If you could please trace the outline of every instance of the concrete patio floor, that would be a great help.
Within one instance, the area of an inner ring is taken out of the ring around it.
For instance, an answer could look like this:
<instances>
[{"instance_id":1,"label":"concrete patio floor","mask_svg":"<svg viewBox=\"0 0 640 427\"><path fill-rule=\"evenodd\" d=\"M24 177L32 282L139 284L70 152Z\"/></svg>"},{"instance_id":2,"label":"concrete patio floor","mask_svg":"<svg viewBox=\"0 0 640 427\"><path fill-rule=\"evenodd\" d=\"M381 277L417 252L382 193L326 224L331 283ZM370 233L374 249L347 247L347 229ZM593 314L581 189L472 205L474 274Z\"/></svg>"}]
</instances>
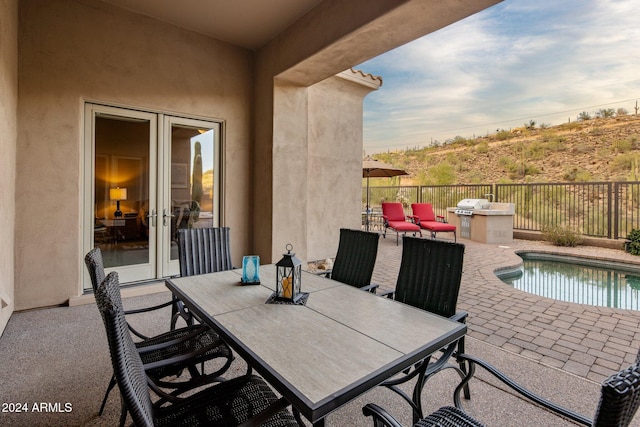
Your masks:
<instances>
[{"instance_id":1,"label":"concrete patio floor","mask_svg":"<svg viewBox=\"0 0 640 427\"><path fill-rule=\"evenodd\" d=\"M496 270L521 264L521 258L516 255L516 251L534 251L557 254L571 254L604 260L610 260L640 265L640 258L619 250L585 246L571 248L554 246L547 242L519 240L507 245L486 245L463 239L458 240L465 245L465 257L458 309L469 311L468 335L505 350L599 383L614 371L634 361L640 344L640 312L636 311L593 306L557 301L523 292L506 285L494 274ZM398 272L402 244L395 246L395 236L388 236L380 241L379 253L373 280L386 288L394 287Z\"/></svg>"},{"instance_id":2,"label":"concrete patio floor","mask_svg":"<svg viewBox=\"0 0 640 427\"><path fill-rule=\"evenodd\" d=\"M495 269L516 265L520 262L514 251L532 249L560 253L570 252L638 263L640 260L621 251L587 247L561 248L538 242L516 241L508 245L484 245L460 239L466 246L463 278L458 308L469 312L468 325L467 352L487 360L536 392L589 417L593 415L599 395L599 384L607 376L634 361L639 343L640 312L593 307L554 301L523 293L503 284L493 273ZM31 410L33 403L71 403L71 412L32 412L22 413L0 412L0 425L31 426L96 426L117 425L119 413L119 392L112 392L103 417L97 417L97 411L111 373L111 367L102 322L94 304L75 307L60 307L15 313L0 340L0 395L3 403L27 403ZM513 395L480 371L471 384L472 400L463 402L465 410L489 426L557 426L574 425ZM375 402L386 408L406 426L411 425L409 408L400 398L387 390L376 388L330 415L327 420L327 426L370 426L372 421L362 416L361 407L368 402ZM395 236L381 240L373 281L388 289L394 288L400 262L402 243L396 247ZM428 411L452 403L451 397L458 379L454 371L442 373L430 380L425 395L425 406ZM166 326L170 314L166 311L150 316L138 316L134 323L147 333L160 333ZM124 299L127 309L166 301L171 296L167 291L154 295ZM244 372L244 362L236 360L232 374ZM640 426L639 416L632 425Z\"/></svg>"}]
</instances>

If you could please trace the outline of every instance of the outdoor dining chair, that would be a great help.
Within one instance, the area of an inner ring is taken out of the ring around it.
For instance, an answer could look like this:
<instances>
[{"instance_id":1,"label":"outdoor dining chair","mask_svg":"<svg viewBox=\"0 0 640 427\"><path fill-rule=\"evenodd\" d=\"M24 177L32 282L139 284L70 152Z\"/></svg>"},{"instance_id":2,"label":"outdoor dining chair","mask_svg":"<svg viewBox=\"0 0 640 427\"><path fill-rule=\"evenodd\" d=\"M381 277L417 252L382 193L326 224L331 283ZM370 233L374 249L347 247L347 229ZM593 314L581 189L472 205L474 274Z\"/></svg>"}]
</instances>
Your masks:
<instances>
[{"instance_id":1,"label":"outdoor dining chair","mask_svg":"<svg viewBox=\"0 0 640 427\"><path fill-rule=\"evenodd\" d=\"M233 269L231 258L230 239L230 227L210 227L204 228L178 229L177 233L178 241L178 254L181 277L211 273ZM181 316L188 323L193 323L193 316L181 300L176 299L172 319L172 327Z\"/></svg>"},{"instance_id":2,"label":"outdoor dining chair","mask_svg":"<svg viewBox=\"0 0 640 427\"><path fill-rule=\"evenodd\" d=\"M480 427L484 425L463 411L459 394L461 390L471 379L475 372L476 365L480 366L500 381L523 397L543 407L557 415L581 425L597 427L625 427L630 425L640 405L640 363L637 359L633 365L610 376L602 383L600 398L593 418L589 418L554 403L532 392L520 384L515 382L495 367L483 360L466 354L459 354L458 359L468 365L467 369L468 373L455 390L454 395L455 407L449 406L440 409L415 423L414 427L443 426ZM400 423L380 406L373 404L367 404L363 409L364 415L373 417L373 426L378 427L402 427ZM512 425L519 425L518 420L512 419Z\"/></svg>"},{"instance_id":3,"label":"outdoor dining chair","mask_svg":"<svg viewBox=\"0 0 640 427\"><path fill-rule=\"evenodd\" d=\"M377 256L379 239L379 234L365 231L342 228L340 232L339 244L333 267L326 275L334 280L359 288L359 289L375 293L378 286L377 284L371 284L371 280Z\"/></svg>"},{"instance_id":4,"label":"outdoor dining chair","mask_svg":"<svg viewBox=\"0 0 640 427\"><path fill-rule=\"evenodd\" d=\"M158 381L163 378L180 374L186 369L191 373L191 380L170 383L173 388L190 387L196 384L215 382L221 380L220 376L228 369L233 360L233 354L230 348L220 338L216 332L206 325L189 325L185 327L171 330L162 334L151 337L140 333L127 322L128 330L141 340L135 344L145 365L158 364L154 369L149 368L148 374ZM106 277L100 248L95 248L85 255L85 262L90 275L93 289L95 295L100 284ZM171 302L144 308L124 311L125 316L149 312L172 305ZM199 371L195 368L198 364L219 358L221 363L215 364L216 370L206 375L203 369ZM107 399L116 382L115 374L112 376L99 411L99 415L103 414Z\"/></svg>"},{"instance_id":5,"label":"outdoor dining chair","mask_svg":"<svg viewBox=\"0 0 640 427\"><path fill-rule=\"evenodd\" d=\"M463 244L404 236L401 263L395 290L380 294L415 307L459 322L465 323L468 312L456 310L461 281L465 246ZM464 336L462 338L443 349L437 361L433 361L429 358L421 362L403 376L387 381L381 384L401 395L413 407L416 420L422 416L421 402L416 403L396 386L418 376L414 390L421 390L431 376L446 368L454 368L463 378L466 373L463 363L456 365L446 362L456 352L460 354L464 353ZM465 386L465 397L470 398L468 387ZM422 362L430 365L423 369Z\"/></svg>"},{"instance_id":6,"label":"outdoor dining chair","mask_svg":"<svg viewBox=\"0 0 640 427\"><path fill-rule=\"evenodd\" d=\"M271 388L260 377L253 375L237 377L188 395L165 391L153 381L149 381L147 375L149 366L143 363L138 350L129 332L119 294L119 284L117 272L111 272L98 287L96 293L96 301L104 322L113 367L124 405L127 411L121 421L122 426L126 420L126 413L130 414L135 426L166 426L170 425L191 426L221 426L256 425L280 427L292 427L299 426L292 413L286 409L289 404L284 398L278 398ZM159 397L153 403L150 390Z\"/></svg>"},{"instance_id":7,"label":"outdoor dining chair","mask_svg":"<svg viewBox=\"0 0 640 427\"><path fill-rule=\"evenodd\" d=\"M382 214L384 230L383 234L383 238L386 238L387 229L393 229L396 233L396 244L399 244L399 234L403 233L405 236L407 232L411 232L414 236L418 234L422 236L421 230L419 226L410 221L407 221L402 203L396 202L382 202Z\"/></svg>"},{"instance_id":8,"label":"outdoor dining chair","mask_svg":"<svg viewBox=\"0 0 640 427\"><path fill-rule=\"evenodd\" d=\"M429 231L433 240L438 232L449 232L453 233L454 241L455 243L457 241L456 234L456 226L448 223L445 221L444 217L440 216L436 217L431 203L416 203L411 204L412 210L412 214L411 218L415 224L419 226L422 229Z\"/></svg>"}]
</instances>

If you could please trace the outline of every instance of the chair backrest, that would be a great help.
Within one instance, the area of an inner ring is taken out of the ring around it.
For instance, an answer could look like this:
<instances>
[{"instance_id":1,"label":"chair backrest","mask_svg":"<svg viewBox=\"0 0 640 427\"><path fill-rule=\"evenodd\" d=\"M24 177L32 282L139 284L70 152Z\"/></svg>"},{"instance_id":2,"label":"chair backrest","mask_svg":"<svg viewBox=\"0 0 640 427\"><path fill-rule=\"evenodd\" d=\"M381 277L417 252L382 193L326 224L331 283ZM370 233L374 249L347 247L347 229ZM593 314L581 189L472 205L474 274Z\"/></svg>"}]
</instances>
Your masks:
<instances>
[{"instance_id":1,"label":"chair backrest","mask_svg":"<svg viewBox=\"0 0 640 427\"><path fill-rule=\"evenodd\" d=\"M204 228L182 229L178 229L178 247L180 268L181 276L189 276L228 270L233 268L231 260L230 241L230 231L229 227L216 227L212 228Z\"/></svg>"},{"instance_id":2,"label":"chair backrest","mask_svg":"<svg viewBox=\"0 0 640 427\"><path fill-rule=\"evenodd\" d=\"M395 291L395 300L402 302L427 311L446 317L452 317L455 313L461 280L464 254L464 244L403 236L403 249L399 274Z\"/></svg>"},{"instance_id":3,"label":"chair backrest","mask_svg":"<svg viewBox=\"0 0 640 427\"><path fill-rule=\"evenodd\" d=\"M415 203L411 205L413 215L418 217L422 221L437 221L431 203Z\"/></svg>"},{"instance_id":4,"label":"chair backrest","mask_svg":"<svg viewBox=\"0 0 640 427\"><path fill-rule=\"evenodd\" d=\"M87 267L91 280L93 289L95 294L97 288L102 282L105 278L105 273L102 254L100 248L96 247L90 251L85 255L85 263Z\"/></svg>"},{"instance_id":5,"label":"chair backrest","mask_svg":"<svg viewBox=\"0 0 640 427\"><path fill-rule=\"evenodd\" d=\"M405 215L402 203L396 202L382 202L382 212L384 216L386 216L389 221L405 221Z\"/></svg>"},{"instance_id":6,"label":"chair backrest","mask_svg":"<svg viewBox=\"0 0 640 427\"><path fill-rule=\"evenodd\" d=\"M624 427L630 425L640 405L640 364L636 363L631 366L611 376L604 381L601 388L601 395L594 419L593 427Z\"/></svg>"},{"instance_id":7,"label":"chair backrest","mask_svg":"<svg viewBox=\"0 0 640 427\"><path fill-rule=\"evenodd\" d=\"M154 426L153 408L147 384L147 377L140 357L129 331L122 306L117 272L111 272L97 288L95 294L96 302L104 321L114 372L121 395L136 426Z\"/></svg>"},{"instance_id":8,"label":"chair backrest","mask_svg":"<svg viewBox=\"0 0 640 427\"><path fill-rule=\"evenodd\" d=\"M377 233L348 229L341 229L338 249L331 274L331 278L340 282L357 287L366 286L370 284L374 268L377 255L379 239L379 234Z\"/></svg>"}]
</instances>

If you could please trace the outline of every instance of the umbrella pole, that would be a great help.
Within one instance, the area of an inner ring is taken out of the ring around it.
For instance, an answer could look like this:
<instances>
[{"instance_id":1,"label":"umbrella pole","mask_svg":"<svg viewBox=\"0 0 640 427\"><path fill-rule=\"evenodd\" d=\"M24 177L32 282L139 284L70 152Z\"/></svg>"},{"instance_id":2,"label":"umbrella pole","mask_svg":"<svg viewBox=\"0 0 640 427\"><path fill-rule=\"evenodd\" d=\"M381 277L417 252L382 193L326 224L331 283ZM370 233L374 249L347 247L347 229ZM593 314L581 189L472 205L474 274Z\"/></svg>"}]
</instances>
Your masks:
<instances>
[{"instance_id":1,"label":"umbrella pole","mask_svg":"<svg viewBox=\"0 0 640 427\"><path fill-rule=\"evenodd\" d=\"M370 212L369 203L369 173L367 173L367 191L366 208L365 223L367 233L369 230L369 210Z\"/></svg>"}]
</instances>

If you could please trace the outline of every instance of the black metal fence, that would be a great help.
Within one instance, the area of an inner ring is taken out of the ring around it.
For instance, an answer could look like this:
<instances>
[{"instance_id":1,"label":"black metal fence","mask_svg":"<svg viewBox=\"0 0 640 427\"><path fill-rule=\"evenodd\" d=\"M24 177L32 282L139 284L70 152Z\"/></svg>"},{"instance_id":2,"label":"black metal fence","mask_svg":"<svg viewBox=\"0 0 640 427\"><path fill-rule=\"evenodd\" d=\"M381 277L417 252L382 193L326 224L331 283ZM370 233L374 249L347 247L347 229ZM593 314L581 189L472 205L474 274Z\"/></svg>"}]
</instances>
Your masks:
<instances>
[{"instance_id":1,"label":"black metal fence","mask_svg":"<svg viewBox=\"0 0 640 427\"><path fill-rule=\"evenodd\" d=\"M631 230L640 228L640 181L628 182L547 183L529 184L491 184L383 187L369 187L369 208L375 212L380 210L382 201L399 201L410 211L410 203L432 203L436 215L446 216L447 208L456 206L459 201L466 198L489 198L491 194L494 202L515 203L514 229L519 230L539 231L546 225L557 225L567 226L587 236L615 239L624 239ZM367 189L363 187L363 210L366 209Z\"/></svg>"}]
</instances>

